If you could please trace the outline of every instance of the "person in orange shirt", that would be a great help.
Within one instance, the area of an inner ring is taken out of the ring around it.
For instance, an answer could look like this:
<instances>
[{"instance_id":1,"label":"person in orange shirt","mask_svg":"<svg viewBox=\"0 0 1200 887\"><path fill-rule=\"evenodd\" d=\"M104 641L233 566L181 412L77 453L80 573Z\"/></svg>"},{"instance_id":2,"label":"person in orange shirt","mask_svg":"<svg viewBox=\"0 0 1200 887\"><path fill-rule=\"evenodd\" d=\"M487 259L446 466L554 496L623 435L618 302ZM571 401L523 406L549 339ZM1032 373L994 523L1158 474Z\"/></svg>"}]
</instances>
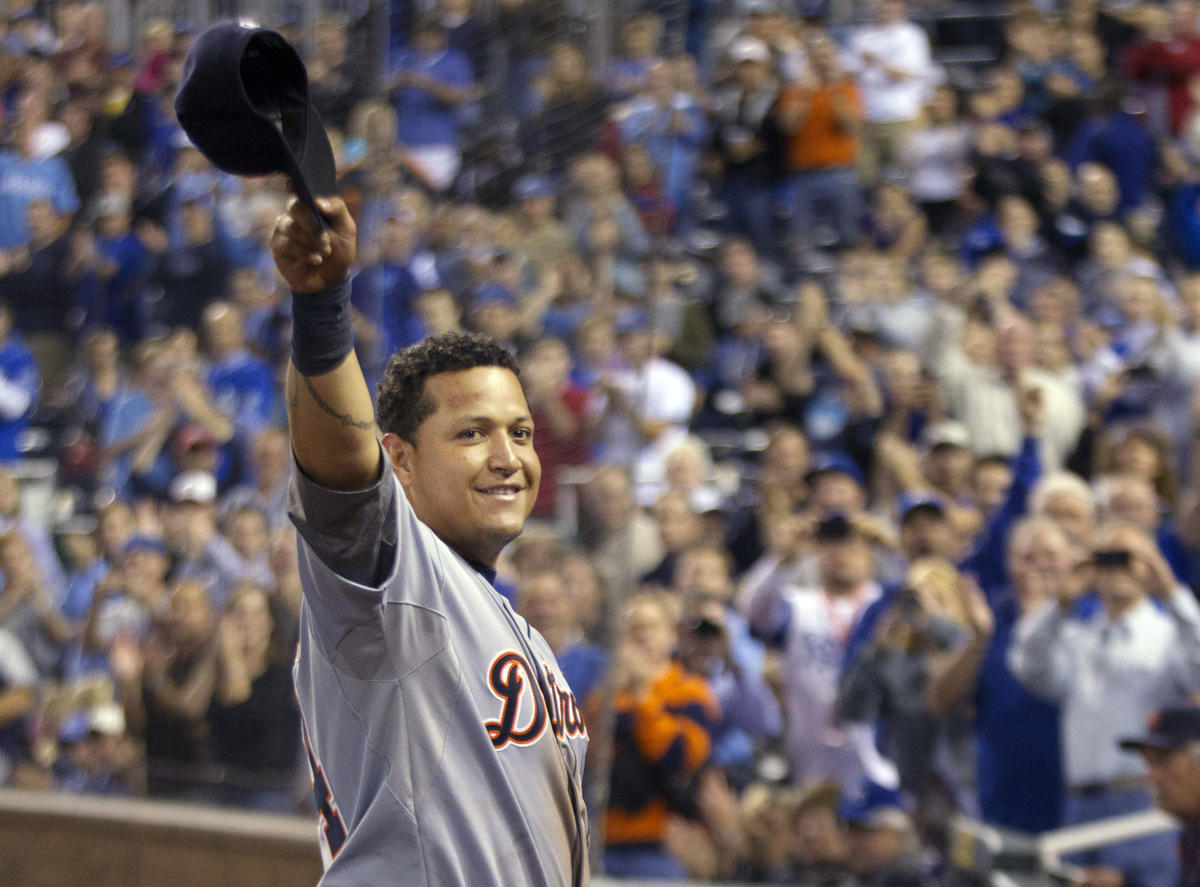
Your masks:
<instances>
[{"instance_id":1,"label":"person in orange shirt","mask_svg":"<svg viewBox=\"0 0 1200 887\"><path fill-rule=\"evenodd\" d=\"M827 34L818 32L807 40L810 74L806 81L787 88L781 93L776 106L776 121L786 138L784 157L795 199L791 230L800 248L814 247L814 225L818 221L817 207L824 202L829 208L838 246L844 248L854 245L859 237L862 218L862 201L856 169L863 112L858 88L853 79L843 72L839 63L837 46Z\"/></svg>"},{"instance_id":2,"label":"person in orange shirt","mask_svg":"<svg viewBox=\"0 0 1200 887\"><path fill-rule=\"evenodd\" d=\"M615 718L610 790L605 828L605 873L613 877L686 878L684 866L663 847L663 840L670 814L697 814L689 786L710 757L713 731L721 716L714 693L705 680L686 671L671 658L676 646L679 614L672 600L663 594L639 594L627 602L622 635L617 647L611 682Z\"/></svg>"}]
</instances>

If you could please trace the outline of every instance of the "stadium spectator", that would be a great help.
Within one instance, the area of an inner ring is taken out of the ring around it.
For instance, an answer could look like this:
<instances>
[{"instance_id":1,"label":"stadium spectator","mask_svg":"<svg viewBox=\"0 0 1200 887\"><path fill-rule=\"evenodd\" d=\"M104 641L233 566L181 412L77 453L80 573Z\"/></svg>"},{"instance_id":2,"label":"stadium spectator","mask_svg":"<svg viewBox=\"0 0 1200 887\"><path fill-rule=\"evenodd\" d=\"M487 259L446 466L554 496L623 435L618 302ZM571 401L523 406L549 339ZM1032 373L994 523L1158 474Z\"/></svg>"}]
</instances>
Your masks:
<instances>
[{"instance_id":1,"label":"stadium spectator","mask_svg":"<svg viewBox=\"0 0 1200 887\"><path fill-rule=\"evenodd\" d=\"M348 52L350 36L346 19L327 14L318 19L314 26L315 54L306 61L310 92L314 105L325 125L346 132L353 107L368 90L366 58L359 52Z\"/></svg>"},{"instance_id":2,"label":"stadium spectator","mask_svg":"<svg viewBox=\"0 0 1200 887\"><path fill-rule=\"evenodd\" d=\"M671 587L680 559L684 553L702 542L703 526L700 516L693 508L686 495L676 491L666 491L654 503L652 510L663 552L663 559L654 568L643 575L640 580L640 584L665 589Z\"/></svg>"},{"instance_id":3,"label":"stadium spectator","mask_svg":"<svg viewBox=\"0 0 1200 887\"><path fill-rule=\"evenodd\" d=\"M0 785L7 785L16 767L29 759L30 752L26 719L35 711L36 695L39 679L37 668L19 638L6 628L0 627Z\"/></svg>"},{"instance_id":4,"label":"stadium spectator","mask_svg":"<svg viewBox=\"0 0 1200 887\"><path fill-rule=\"evenodd\" d=\"M7 264L0 274L0 297L7 301L11 308L13 328L20 333L33 354L47 388L58 386L69 360L73 326L82 320L81 288L72 268L69 216L56 212L48 199L31 200L27 211L30 233L28 246L23 255L9 255Z\"/></svg>"},{"instance_id":5,"label":"stadium spectator","mask_svg":"<svg viewBox=\"0 0 1200 887\"><path fill-rule=\"evenodd\" d=\"M250 441L250 462L248 474L251 482L239 485L231 489L222 496L219 503L221 514L227 515L237 508L246 505L256 508L266 516L269 530L277 530L289 525L286 515L286 499L289 471L289 458L290 452L285 433L277 426L269 425L256 433Z\"/></svg>"},{"instance_id":6,"label":"stadium spectator","mask_svg":"<svg viewBox=\"0 0 1200 887\"><path fill-rule=\"evenodd\" d=\"M848 840L848 866L852 874L850 883L859 887L897 883L913 884L921 887L938 883L933 867L923 854L914 823L901 795L870 782L860 796L850 796L843 803L839 811L846 824Z\"/></svg>"},{"instance_id":7,"label":"stadium spectator","mask_svg":"<svg viewBox=\"0 0 1200 887\"><path fill-rule=\"evenodd\" d=\"M1180 839L1179 855L1182 862L1180 886L1192 887L1200 877L1196 852L1198 841L1196 821L1200 813L1200 773L1197 769L1196 743L1200 736L1200 711L1194 706L1168 707L1154 714L1149 720L1146 732L1134 737L1123 738L1120 743L1122 750L1139 753L1145 762L1158 807L1181 821L1184 827Z\"/></svg>"},{"instance_id":8,"label":"stadium spectator","mask_svg":"<svg viewBox=\"0 0 1200 887\"><path fill-rule=\"evenodd\" d=\"M572 383L570 378L571 358L565 343L554 337L543 337L532 344L526 352L523 363L523 377L531 414L538 432L536 447L542 466L542 479L532 516L536 518L554 518L558 504L557 495L560 471L571 466L583 466L588 460L588 391Z\"/></svg>"},{"instance_id":9,"label":"stadium spectator","mask_svg":"<svg viewBox=\"0 0 1200 887\"><path fill-rule=\"evenodd\" d=\"M934 88L924 111L923 123L900 148L900 160L908 181L908 190L926 215L930 232L937 237L952 235L960 210L958 204L964 192L964 181L969 174L968 158L971 142L971 129L960 113L958 93L949 84L943 84Z\"/></svg>"},{"instance_id":10,"label":"stadium spectator","mask_svg":"<svg viewBox=\"0 0 1200 887\"><path fill-rule=\"evenodd\" d=\"M95 587L81 636L81 657L78 669L79 675L95 672L109 673L109 651L118 638L128 643L138 643L146 636L152 620L160 618L165 611L169 592L166 582L170 562L166 546L161 538L143 534L132 534L108 554L109 570ZM111 507L107 512L101 512L101 532L103 537L105 524L115 523L121 507Z\"/></svg>"},{"instance_id":11,"label":"stadium spectator","mask_svg":"<svg viewBox=\"0 0 1200 887\"><path fill-rule=\"evenodd\" d=\"M267 591L251 583L243 583L233 591L216 626L216 674L211 705L207 712L212 763L220 768L215 793L219 802L266 812L290 813L295 807L292 791L300 749L298 708L292 688L291 660Z\"/></svg>"},{"instance_id":12,"label":"stadium spectator","mask_svg":"<svg viewBox=\"0 0 1200 887\"><path fill-rule=\"evenodd\" d=\"M605 650L588 642L581 631L576 611L576 603L571 597L563 576L548 567L531 570L520 578L517 591L517 609L545 638L554 652L565 677L575 693L585 699L602 687L608 666L608 655Z\"/></svg>"},{"instance_id":13,"label":"stadium spectator","mask_svg":"<svg viewBox=\"0 0 1200 887\"><path fill-rule=\"evenodd\" d=\"M1200 70L1200 39L1197 35L1196 5L1188 0L1176 0L1161 8L1145 8L1141 37L1126 49L1120 61L1121 73L1135 81L1153 83L1165 89L1168 114L1166 121L1170 133L1177 133L1192 104L1188 88L1189 78Z\"/></svg>"},{"instance_id":14,"label":"stadium spectator","mask_svg":"<svg viewBox=\"0 0 1200 887\"><path fill-rule=\"evenodd\" d=\"M1088 568L1076 570L1054 599L1020 619L1008 656L1010 669L1030 691L1061 706L1066 823L1073 824L1150 807L1143 763L1119 752L1116 740L1140 726L1156 709L1184 700L1200 686L1195 664L1200 647L1200 616L1192 593L1179 585L1151 539L1142 530L1127 524L1112 524L1096 530ZM1173 857L1170 835L1123 841L1090 852L1085 864L1110 866L1141 883L1170 885L1178 878L1178 860ZM1080 593L1094 587L1101 605L1090 618L1074 619L1071 612ZM1161 611L1150 599L1161 602Z\"/></svg>"},{"instance_id":15,"label":"stadium spectator","mask_svg":"<svg viewBox=\"0 0 1200 887\"><path fill-rule=\"evenodd\" d=\"M590 265L597 287L610 288L616 293L639 294L646 288L641 272L641 262L650 250L650 239L636 211L621 189L618 167L611 159L601 153L588 153L577 158L570 166L570 178L579 195L566 212L566 221L577 251Z\"/></svg>"},{"instance_id":16,"label":"stadium spectator","mask_svg":"<svg viewBox=\"0 0 1200 887\"><path fill-rule=\"evenodd\" d=\"M918 802L918 819L928 820L930 809L940 809L948 799L953 807L973 812L973 759L969 720L961 717L931 717L925 703L930 677L940 659L965 636L987 636L992 616L980 591L973 587L947 562L928 557L910 564L903 589L872 604L859 625L874 624L871 644L852 648L838 679L835 708L840 722L878 725L886 757L896 765L901 790Z\"/></svg>"},{"instance_id":17,"label":"stadium spectator","mask_svg":"<svg viewBox=\"0 0 1200 887\"><path fill-rule=\"evenodd\" d=\"M116 330L124 344L134 344L146 334L149 321L149 310L144 289L154 263L153 249L162 247L157 229L145 226L139 233L132 229L132 205L130 196L116 191L105 191L100 194L94 203L94 241L83 234L81 261L88 272L94 273L101 283L101 303L93 308L89 320L110 326Z\"/></svg>"},{"instance_id":18,"label":"stadium spectator","mask_svg":"<svg viewBox=\"0 0 1200 887\"><path fill-rule=\"evenodd\" d=\"M691 187L699 165L700 149L709 142L710 136L706 119L694 96L677 88L675 70L668 61L658 61L646 69L644 90L625 107L618 110L620 135L624 145L644 147L674 215L673 231L684 236L692 230Z\"/></svg>"},{"instance_id":19,"label":"stadium spectator","mask_svg":"<svg viewBox=\"0 0 1200 887\"><path fill-rule=\"evenodd\" d=\"M103 702L75 715L62 725L58 737L60 752L53 766L54 788L67 793L122 797L131 795L139 778L135 771L138 763L137 753L126 735L124 711L116 702Z\"/></svg>"},{"instance_id":20,"label":"stadium spectator","mask_svg":"<svg viewBox=\"0 0 1200 887\"><path fill-rule=\"evenodd\" d=\"M810 77L801 84L786 87L781 91L776 109L779 129L786 134L784 159L795 193L795 206L792 218L792 233L798 245L812 247L818 218L830 220L836 235L836 243L844 248L855 246L860 233L862 211L856 165L858 158L858 135L863 120L858 86L840 69L837 46L827 34L817 33L809 35L806 45L810 68ZM823 205L827 215L818 215L818 208Z\"/></svg>"},{"instance_id":21,"label":"stadium spectator","mask_svg":"<svg viewBox=\"0 0 1200 887\"><path fill-rule=\"evenodd\" d=\"M65 645L75 637L75 627L63 617L56 604L60 590L52 588L40 571L30 543L22 533L11 530L0 536L0 566L5 582L0 592L0 626L13 633L28 653L41 679L57 679L62 673Z\"/></svg>"},{"instance_id":22,"label":"stadium spectator","mask_svg":"<svg viewBox=\"0 0 1200 887\"><path fill-rule=\"evenodd\" d=\"M181 235L177 238L165 238L150 226L142 225L142 236L156 257L149 281L163 290L162 303L154 320L168 327L199 328L203 311L210 302L229 299L229 277L232 261L228 244L219 231L215 199L209 184L200 177L184 175L179 185L177 215Z\"/></svg>"},{"instance_id":23,"label":"stadium spectator","mask_svg":"<svg viewBox=\"0 0 1200 887\"><path fill-rule=\"evenodd\" d=\"M451 186L461 167L461 141L459 115L461 108L475 97L474 73L467 57L451 46L444 24L434 15L421 16L414 29L411 46L400 54L388 80L387 89L396 111L398 141L408 155L407 164L420 181L439 193Z\"/></svg>"},{"instance_id":24,"label":"stadium spectator","mask_svg":"<svg viewBox=\"0 0 1200 887\"><path fill-rule=\"evenodd\" d=\"M169 491L169 502L163 514L164 536L174 558L171 576L175 582L189 580L203 584L214 609L223 609L231 593L241 581L250 580L270 588L272 579L266 556L267 532L265 515L251 504L233 510L224 520L229 537L218 528L216 500L216 478L210 473L199 471L184 471L172 480Z\"/></svg>"},{"instance_id":25,"label":"stadium spectator","mask_svg":"<svg viewBox=\"0 0 1200 887\"><path fill-rule=\"evenodd\" d=\"M534 170L560 177L576 158L599 147L610 97L605 87L595 80L585 55L575 44L560 40L548 46L546 71L533 85L535 111L523 128L523 144Z\"/></svg>"},{"instance_id":26,"label":"stadium spectator","mask_svg":"<svg viewBox=\"0 0 1200 887\"><path fill-rule=\"evenodd\" d=\"M658 564L663 556L662 546L653 521L637 504L628 470L617 465L607 465L600 468L583 489L583 514L589 525L580 538L588 542L594 565L610 598L610 607L621 604L632 592L638 578Z\"/></svg>"},{"instance_id":27,"label":"stadium spectator","mask_svg":"<svg viewBox=\"0 0 1200 887\"><path fill-rule=\"evenodd\" d=\"M665 475L665 457L670 447L684 437L696 400L695 383L686 371L657 353L655 338L647 328L643 316L628 319L619 339L625 367L601 378L593 405L594 436L601 445L598 457L606 461L632 466L635 495L640 503L645 504Z\"/></svg>"},{"instance_id":28,"label":"stadium spectator","mask_svg":"<svg viewBox=\"0 0 1200 887\"><path fill-rule=\"evenodd\" d=\"M6 302L0 301L0 461L11 461L20 457L19 441L21 433L27 428L36 403L36 396L42 380L35 356L22 340L21 333L12 326L12 307Z\"/></svg>"},{"instance_id":29,"label":"stadium spectator","mask_svg":"<svg viewBox=\"0 0 1200 887\"><path fill-rule=\"evenodd\" d=\"M52 538L44 523L35 516L29 513L22 500L21 482L13 468L0 467L0 532L14 533L22 538L28 546L34 560L36 569L54 601L60 600L65 586L65 574L55 550Z\"/></svg>"},{"instance_id":30,"label":"stadium spectator","mask_svg":"<svg viewBox=\"0 0 1200 887\"><path fill-rule=\"evenodd\" d=\"M774 251L774 227L773 188L778 171L780 140L771 112L779 95L779 86L772 74L770 50L761 40L749 36L737 38L729 47L726 54L735 71L730 83L718 93L713 114L714 146L721 162L721 194L728 211L726 223L730 231L748 236L760 254L771 255Z\"/></svg>"},{"instance_id":31,"label":"stadium spectator","mask_svg":"<svg viewBox=\"0 0 1200 887\"><path fill-rule=\"evenodd\" d=\"M686 671L704 678L713 690L721 715L713 730L712 766L720 769L730 784L740 790L753 781L758 753L781 735L783 724L779 704L762 677L762 649L746 650L753 641L745 633L745 623L719 594L706 593L700 586L688 585L682 593L682 614L676 658ZM683 558L692 558L705 549L692 549Z\"/></svg>"},{"instance_id":32,"label":"stadium spectator","mask_svg":"<svg viewBox=\"0 0 1200 887\"><path fill-rule=\"evenodd\" d=\"M202 317L205 351L210 363L206 378L214 408L231 423L239 444L247 444L251 437L277 419L276 383L271 368L246 348L243 313L230 302L213 301L205 309Z\"/></svg>"},{"instance_id":33,"label":"stadium spectator","mask_svg":"<svg viewBox=\"0 0 1200 887\"><path fill-rule=\"evenodd\" d=\"M643 13L630 19L621 29L621 44L618 57L609 64L605 79L612 84L614 99L627 100L643 92L650 78L650 70L663 63L659 51L663 38L663 25L661 20L652 13Z\"/></svg>"},{"instance_id":34,"label":"stadium spectator","mask_svg":"<svg viewBox=\"0 0 1200 887\"><path fill-rule=\"evenodd\" d=\"M605 870L614 877L658 877L678 880L687 874L682 864L662 847L670 811L696 819L692 780L711 754L712 731L721 714L711 689L704 680L683 670L671 657L677 643L675 607L668 601L653 595L637 595L625 605L623 632L616 646L612 665L613 705L617 722L614 729L610 796L606 823Z\"/></svg>"},{"instance_id":35,"label":"stadium spectator","mask_svg":"<svg viewBox=\"0 0 1200 887\"><path fill-rule=\"evenodd\" d=\"M868 729L838 724L834 709L837 682L852 627L866 608L880 595L881 589L874 579L875 565L869 541L846 515L838 515L821 520L810 531L815 543L819 584L808 588L786 585L786 570L796 553L797 542L807 543L809 539L783 539L744 578L743 611L756 636L781 650L783 662L785 733L793 783L802 784L808 780L834 779L846 785L855 784L862 774L862 755L871 742Z\"/></svg>"},{"instance_id":36,"label":"stadium spectator","mask_svg":"<svg viewBox=\"0 0 1200 887\"><path fill-rule=\"evenodd\" d=\"M906 7L903 0L881 0L875 6L875 23L857 28L852 36L851 51L859 67L858 80L863 99L864 115L859 161L860 178L865 185L872 186L888 168L899 164L903 144L916 128L927 96L932 72L931 53L928 36L921 28L906 19Z\"/></svg>"},{"instance_id":37,"label":"stadium spectator","mask_svg":"<svg viewBox=\"0 0 1200 887\"><path fill-rule=\"evenodd\" d=\"M154 623L140 645L127 635L119 635L110 652L111 666L130 733L144 742L149 794L154 797L200 800L207 796L206 775L202 766L207 757L210 730L207 717L216 682L215 615L203 584L185 579L170 590L166 613Z\"/></svg>"},{"instance_id":38,"label":"stadium spectator","mask_svg":"<svg viewBox=\"0 0 1200 887\"><path fill-rule=\"evenodd\" d=\"M1062 787L1058 708L1030 694L1010 671L1007 660L1018 620L1038 609L1069 581L1077 551L1063 530L1050 519L1034 517L1023 520L1014 527L1008 543L1012 592L996 601L994 614L975 607L974 633L960 639L950 654L935 659L927 692L928 707L935 718L972 708L976 745L976 778L979 811L985 822L1030 833L1052 830L1061 823Z\"/></svg>"},{"instance_id":39,"label":"stadium spectator","mask_svg":"<svg viewBox=\"0 0 1200 887\"><path fill-rule=\"evenodd\" d=\"M47 118L47 97L30 90L20 95L15 110L15 126L9 146L0 152L0 248L5 254L26 247L29 241L28 209L30 202L40 199L49 200L54 212L71 217L78 209L79 202L69 168L57 155L44 156L38 153L36 135L38 128Z\"/></svg>"}]
</instances>

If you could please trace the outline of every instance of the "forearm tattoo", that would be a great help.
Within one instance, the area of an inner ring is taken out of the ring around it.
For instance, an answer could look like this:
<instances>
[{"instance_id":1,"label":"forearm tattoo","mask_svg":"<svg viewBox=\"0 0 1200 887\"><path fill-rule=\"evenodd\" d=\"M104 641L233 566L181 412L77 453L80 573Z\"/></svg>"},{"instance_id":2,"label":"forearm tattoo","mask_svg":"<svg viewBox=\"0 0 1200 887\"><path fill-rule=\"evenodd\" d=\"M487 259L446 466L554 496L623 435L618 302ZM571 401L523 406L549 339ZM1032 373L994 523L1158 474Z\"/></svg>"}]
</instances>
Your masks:
<instances>
[{"instance_id":1,"label":"forearm tattoo","mask_svg":"<svg viewBox=\"0 0 1200 887\"><path fill-rule=\"evenodd\" d=\"M350 427L365 431L373 431L375 426L374 419L362 420L357 420L347 413L339 413L318 393L310 378L301 374L297 374L303 382L308 392L318 407L325 413L336 420L344 427Z\"/></svg>"}]
</instances>

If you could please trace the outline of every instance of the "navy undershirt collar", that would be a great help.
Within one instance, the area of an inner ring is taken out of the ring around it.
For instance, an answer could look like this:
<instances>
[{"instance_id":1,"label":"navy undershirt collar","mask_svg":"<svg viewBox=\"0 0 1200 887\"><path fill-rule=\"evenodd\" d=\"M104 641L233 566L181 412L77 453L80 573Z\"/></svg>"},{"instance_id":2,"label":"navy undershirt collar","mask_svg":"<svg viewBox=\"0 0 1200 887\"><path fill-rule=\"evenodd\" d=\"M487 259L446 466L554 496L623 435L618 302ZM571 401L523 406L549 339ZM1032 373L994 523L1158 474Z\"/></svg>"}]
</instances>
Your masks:
<instances>
[{"instance_id":1,"label":"navy undershirt collar","mask_svg":"<svg viewBox=\"0 0 1200 887\"><path fill-rule=\"evenodd\" d=\"M467 559L467 563L480 574L494 587L498 571L472 559Z\"/></svg>"}]
</instances>

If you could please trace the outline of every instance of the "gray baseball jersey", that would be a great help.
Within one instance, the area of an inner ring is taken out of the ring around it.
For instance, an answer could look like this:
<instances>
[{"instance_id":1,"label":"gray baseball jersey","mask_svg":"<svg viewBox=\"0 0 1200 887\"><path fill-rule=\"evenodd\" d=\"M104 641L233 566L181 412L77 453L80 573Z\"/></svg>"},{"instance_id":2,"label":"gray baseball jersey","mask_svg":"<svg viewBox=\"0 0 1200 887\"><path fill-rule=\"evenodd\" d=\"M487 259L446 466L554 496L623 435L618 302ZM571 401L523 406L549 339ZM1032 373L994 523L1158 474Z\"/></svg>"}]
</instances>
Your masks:
<instances>
[{"instance_id":1,"label":"gray baseball jersey","mask_svg":"<svg viewBox=\"0 0 1200 887\"><path fill-rule=\"evenodd\" d=\"M587 735L580 709L547 644L474 567L457 554L417 518L383 456L384 471L374 488L360 493L333 492L316 486L294 467L289 510L300 535L299 556L304 595L295 676L319 812L325 871L321 887L587 884L587 821L580 787Z\"/></svg>"}]
</instances>

